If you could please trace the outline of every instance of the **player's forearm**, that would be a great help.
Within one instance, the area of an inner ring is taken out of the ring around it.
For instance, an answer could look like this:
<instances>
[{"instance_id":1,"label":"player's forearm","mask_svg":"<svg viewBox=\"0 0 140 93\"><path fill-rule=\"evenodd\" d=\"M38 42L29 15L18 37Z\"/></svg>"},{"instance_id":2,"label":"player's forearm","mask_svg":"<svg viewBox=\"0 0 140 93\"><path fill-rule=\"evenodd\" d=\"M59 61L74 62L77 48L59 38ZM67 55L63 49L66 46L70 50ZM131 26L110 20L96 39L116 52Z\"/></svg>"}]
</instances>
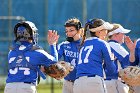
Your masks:
<instances>
[{"instance_id":1,"label":"player's forearm","mask_svg":"<svg viewBox=\"0 0 140 93\"><path fill-rule=\"evenodd\" d=\"M54 45L50 45L50 47L51 55L54 56L56 61L58 61L58 52L56 47L58 46Z\"/></svg>"},{"instance_id":2,"label":"player's forearm","mask_svg":"<svg viewBox=\"0 0 140 93\"><path fill-rule=\"evenodd\" d=\"M130 50L129 60L130 62L134 62L135 60L135 50L131 51Z\"/></svg>"}]
</instances>

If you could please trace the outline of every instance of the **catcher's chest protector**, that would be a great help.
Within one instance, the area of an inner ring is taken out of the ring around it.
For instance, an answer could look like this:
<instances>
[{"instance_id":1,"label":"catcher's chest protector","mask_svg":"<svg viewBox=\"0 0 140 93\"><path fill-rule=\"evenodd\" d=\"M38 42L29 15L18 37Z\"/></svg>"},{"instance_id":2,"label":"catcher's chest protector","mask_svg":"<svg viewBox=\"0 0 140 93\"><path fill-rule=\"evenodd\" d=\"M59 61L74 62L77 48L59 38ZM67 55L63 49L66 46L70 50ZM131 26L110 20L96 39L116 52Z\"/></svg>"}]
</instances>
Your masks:
<instances>
[{"instance_id":1,"label":"catcher's chest protector","mask_svg":"<svg viewBox=\"0 0 140 93\"><path fill-rule=\"evenodd\" d=\"M40 67L39 66L37 67L32 66L32 63L31 65L27 59L26 60L25 53L28 51L34 51L38 49L43 49L39 46L35 46L32 44L31 44L28 46L23 50L19 50L20 45L16 44L15 43L13 47L10 47L11 50L16 52L16 57L14 61L11 62L13 63L9 63L9 69L13 69L17 67L19 68L20 67L29 68L34 70L38 72L39 74L38 79L38 83L39 85L40 77L41 76L44 80L46 78L44 74L40 71Z\"/></svg>"},{"instance_id":2,"label":"catcher's chest protector","mask_svg":"<svg viewBox=\"0 0 140 93\"><path fill-rule=\"evenodd\" d=\"M11 63L9 65L9 69L15 68L18 67L23 67L33 69L35 69L27 60L24 54L25 54L25 52L29 51L33 51L40 48L33 46L33 44L32 44L28 46L23 50L19 50L20 45L19 47L19 45L15 45L15 47L10 48L13 50L11 51L16 51L16 56L15 60Z\"/></svg>"}]
</instances>

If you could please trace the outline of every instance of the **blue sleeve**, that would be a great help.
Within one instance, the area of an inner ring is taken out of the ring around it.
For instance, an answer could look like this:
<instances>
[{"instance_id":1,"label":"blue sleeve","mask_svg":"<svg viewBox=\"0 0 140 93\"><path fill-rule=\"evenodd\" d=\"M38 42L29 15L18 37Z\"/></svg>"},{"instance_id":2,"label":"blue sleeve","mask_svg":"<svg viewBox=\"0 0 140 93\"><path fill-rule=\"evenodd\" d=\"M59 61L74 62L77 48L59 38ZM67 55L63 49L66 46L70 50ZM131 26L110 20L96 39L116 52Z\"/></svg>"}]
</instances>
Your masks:
<instances>
[{"instance_id":1,"label":"blue sleeve","mask_svg":"<svg viewBox=\"0 0 140 93\"><path fill-rule=\"evenodd\" d=\"M60 60L63 55L64 51L64 47L63 49L64 43L63 42L57 45L50 45L50 47L51 55L54 56L57 61Z\"/></svg>"},{"instance_id":2,"label":"blue sleeve","mask_svg":"<svg viewBox=\"0 0 140 93\"><path fill-rule=\"evenodd\" d=\"M106 68L107 71L111 73L114 73L116 68L116 67L113 60L114 59L111 52L111 48L110 48L109 44L105 43L103 49L102 53L103 52L104 61Z\"/></svg>"},{"instance_id":3,"label":"blue sleeve","mask_svg":"<svg viewBox=\"0 0 140 93\"><path fill-rule=\"evenodd\" d=\"M138 65L139 63L139 59L138 52L138 48L136 48L135 51L135 62L131 63L134 65Z\"/></svg>"},{"instance_id":4,"label":"blue sleeve","mask_svg":"<svg viewBox=\"0 0 140 93\"><path fill-rule=\"evenodd\" d=\"M38 55L36 57L41 61L37 64L43 65L47 67L51 65L56 63L57 62L54 57L46 52L47 51L41 50L36 50L37 53L38 51Z\"/></svg>"},{"instance_id":5,"label":"blue sleeve","mask_svg":"<svg viewBox=\"0 0 140 93\"><path fill-rule=\"evenodd\" d=\"M139 55L138 51L140 46L140 38L137 42L135 50L135 62L131 63L132 66L135 66L139 64Z\"/></svg>"},{"instance_id":6,"label":"blue sleeve","mask_svg":"<svg viewBox=\"0 0 140 93\"><path fill-rule=\"evenodd\" d=\"M124 68L128 66L130 66L129 55L126 56L126 57L119 61L121 63L121 67Z\"/></svg>"},{"instance_id":7,"label":"blue sleeve","mask_svg":"<svg viewBox=\"0 0 140 93\"><path fill-rule=\"evenodd\" d=\"M110 47L111 45L111 50L114 54L115 58L117 58L117 59L120 63L122 68L126 68L125 67L130 65L129 62L129 54L127 50L120 44L116 42L109 42Z\"/></svg>"},{"instance_id":8,"label":"blue sleeve","mask_svg":"<svg viewBox=\"0 0 140 93\"><path fill-rule=\"evenodd\" d=\"M60 43L57 47L58 53L58 61L64 54L64 42Z\"/></svg>"},{"instance_id":9,"label":"blue sleeve","mask_svg":"<svg viewBox=\"0 0 140 93\"><path fill-rule=\"evenodd\" d=\"M111 49L114 54L114 55L120 63L122 68L124 68L130 65L129 57L129 53L126 51L121 51L119 52L118 50L122 50L118 48L117 50L112 49ZM121 53L123 52L123 54Z\"/></svg>"},{"instance_id":10,"label":"blue sleeve","mask_svg":"<svg viewBox=\"0 0 140 93\"><path fill-rule=\"evenodd\" d=\"M57 45L50 45L50 49L51 53L50 54L54 57L57 62L58 60L58 56Z\"/></svg>"}]
</instances>

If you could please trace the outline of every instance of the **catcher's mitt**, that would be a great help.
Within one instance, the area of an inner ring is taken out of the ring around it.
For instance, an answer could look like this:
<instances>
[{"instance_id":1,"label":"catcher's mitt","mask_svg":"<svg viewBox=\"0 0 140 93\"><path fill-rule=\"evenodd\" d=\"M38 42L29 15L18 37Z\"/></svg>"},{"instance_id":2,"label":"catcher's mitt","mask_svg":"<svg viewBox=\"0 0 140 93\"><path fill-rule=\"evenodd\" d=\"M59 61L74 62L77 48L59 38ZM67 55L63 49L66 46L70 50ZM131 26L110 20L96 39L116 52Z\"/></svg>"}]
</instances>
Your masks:
<instances>
[{"instance_id":1,"label":"catcher's mitt","mask_svg":"<svg viewBox=\"0 0 140 93\"><path fill-rule=\"evenodd\" d=\"M69 74L74 68L70 63L62 61L58 62L49 66L50 67L46 67L43 69L45 69L44 73L45 71L45 74L49 75L49 76L58 80L59 80L65 77L65 75L66 77L68 73Z\"/></svg>"},{"instance_id":2,"label":"catcher's mitt","mask_svg":"<svg viewBox=\"0 0 140 93\"><path fill-rule=\"evenodd\" d=\"M131 86L140 86L140 67L132 66L128 66L128 67L119 71L119 76L120 76L122 80L124 80L125 83Z\"/></svg>"}]
</instances>

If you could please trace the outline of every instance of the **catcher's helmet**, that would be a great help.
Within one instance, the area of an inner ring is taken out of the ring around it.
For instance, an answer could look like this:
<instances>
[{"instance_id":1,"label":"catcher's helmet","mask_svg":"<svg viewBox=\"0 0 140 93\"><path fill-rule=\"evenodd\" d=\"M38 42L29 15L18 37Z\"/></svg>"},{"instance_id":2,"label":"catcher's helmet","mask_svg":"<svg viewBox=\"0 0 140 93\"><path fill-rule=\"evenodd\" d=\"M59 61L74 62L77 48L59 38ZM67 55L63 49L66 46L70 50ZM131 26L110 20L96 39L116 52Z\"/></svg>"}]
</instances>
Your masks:
<instances>
[{"instance_id":1,"label":"catcher's helmet","mask_svg":"<svg viewBox=\"0 0 140 93\"><path fill-rule=\"evenodd\" d=\"M35 24L29 21L23 21L18 23L17 23L14 28L15 41L24 41L33 40L33 44L34 42L36 44L38 39L37 35L38 36L37 30L38 30L35 25Z\"/></svg>"}]
</instances>

